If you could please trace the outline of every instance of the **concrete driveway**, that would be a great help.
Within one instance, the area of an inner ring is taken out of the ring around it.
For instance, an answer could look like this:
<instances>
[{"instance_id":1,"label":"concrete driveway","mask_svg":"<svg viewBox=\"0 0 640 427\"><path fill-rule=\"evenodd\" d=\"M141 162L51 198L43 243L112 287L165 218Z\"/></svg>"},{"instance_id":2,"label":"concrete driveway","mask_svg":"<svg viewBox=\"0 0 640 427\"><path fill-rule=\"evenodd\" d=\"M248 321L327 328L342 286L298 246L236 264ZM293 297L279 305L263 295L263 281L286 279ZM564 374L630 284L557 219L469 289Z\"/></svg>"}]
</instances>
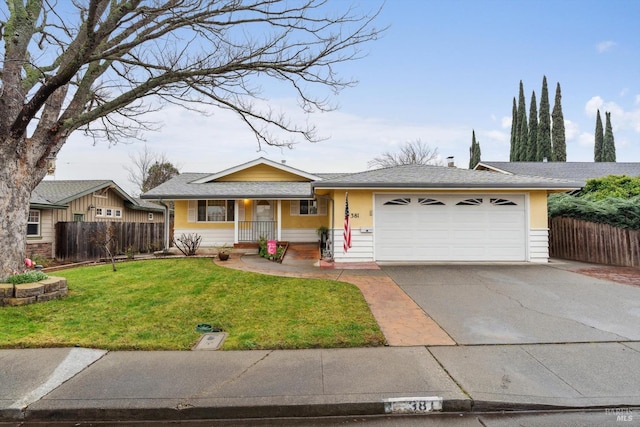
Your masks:
<instances>
[{"instance_id":1,"label":"concrete driveway","mask_svg":"<svg viewBox=\"0 0 640 427\"><path fill-rule=\"evenodd\" d=\"M595 278L569 271L551 264L539 265L438 264L434 265L381 265L382 269L459 344L512 344L640 341L640 288Z\"/></svg>"}]
</instances>

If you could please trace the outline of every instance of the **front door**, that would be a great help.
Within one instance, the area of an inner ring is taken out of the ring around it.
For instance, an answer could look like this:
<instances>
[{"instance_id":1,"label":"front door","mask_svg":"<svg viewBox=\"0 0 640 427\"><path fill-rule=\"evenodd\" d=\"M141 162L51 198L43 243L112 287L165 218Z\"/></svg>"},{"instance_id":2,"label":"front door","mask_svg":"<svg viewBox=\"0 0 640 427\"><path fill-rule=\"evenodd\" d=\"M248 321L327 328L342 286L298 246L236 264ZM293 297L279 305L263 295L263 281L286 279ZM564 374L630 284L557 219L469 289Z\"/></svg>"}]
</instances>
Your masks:
<instances>
[{"instance_id":1,"label":"front door","mask_svg":"<svg viewBox=\"0 0 640 427\"><path fill-rule=\"evenodd\" d=\"M273 202L265 200L260 200L255 203L255 217L256 221L274 221L274 215Z\"/></svg>"},{"instance_id":2,"label":"front door","mask_svg":"<svg viewBox=\"0 0 640 427\"><path fill-rule=\"evenodd\" d=\"M275 212L273 201L261 200L255 202L254 207L255 205L254 216L255 220L254 225L256 233L259 238L264 238L268 240L277 238L276 233Z\"/></svg>"}]
</instances>

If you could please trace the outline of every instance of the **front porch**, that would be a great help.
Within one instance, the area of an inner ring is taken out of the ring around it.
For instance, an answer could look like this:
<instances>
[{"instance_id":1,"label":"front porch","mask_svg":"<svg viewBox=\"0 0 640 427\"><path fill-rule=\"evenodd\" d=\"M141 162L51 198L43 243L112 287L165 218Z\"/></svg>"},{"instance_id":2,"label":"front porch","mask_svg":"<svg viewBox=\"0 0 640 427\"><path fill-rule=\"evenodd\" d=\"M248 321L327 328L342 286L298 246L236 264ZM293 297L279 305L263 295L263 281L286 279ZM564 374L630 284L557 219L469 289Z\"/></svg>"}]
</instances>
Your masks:
<instances>
[{"instance_id":1,"label":"front porch","mask_svg":"<svg viewBox=\"0 0 640 427\"><path fill-rule=\"evenodd\" d=\"M281 230L278 226L278 221L237 221L237 243L257 242L262 239L269 240L280 240L281 234Z\"/></svg>"}]
</instances>

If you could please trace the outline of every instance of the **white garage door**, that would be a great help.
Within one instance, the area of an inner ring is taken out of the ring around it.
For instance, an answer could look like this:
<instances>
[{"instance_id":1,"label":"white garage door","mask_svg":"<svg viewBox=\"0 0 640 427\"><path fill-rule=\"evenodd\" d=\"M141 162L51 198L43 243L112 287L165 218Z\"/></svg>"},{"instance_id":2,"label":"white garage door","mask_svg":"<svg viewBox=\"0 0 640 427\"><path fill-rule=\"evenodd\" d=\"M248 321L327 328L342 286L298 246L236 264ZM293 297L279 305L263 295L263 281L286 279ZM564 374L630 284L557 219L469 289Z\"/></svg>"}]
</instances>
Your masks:
<instances>
[{"instance_id":1,"label":"white garage door","mask_svg":"<svg viewBox=\"0 0 640 427\"><path fill-rule=\"evenodd\" d=\"M526 230L525 199L524 195L505 195L401 194L380 194L375 197L374 227L375 259L381 261L526 261Z\"/></svg>"}]
</instances>

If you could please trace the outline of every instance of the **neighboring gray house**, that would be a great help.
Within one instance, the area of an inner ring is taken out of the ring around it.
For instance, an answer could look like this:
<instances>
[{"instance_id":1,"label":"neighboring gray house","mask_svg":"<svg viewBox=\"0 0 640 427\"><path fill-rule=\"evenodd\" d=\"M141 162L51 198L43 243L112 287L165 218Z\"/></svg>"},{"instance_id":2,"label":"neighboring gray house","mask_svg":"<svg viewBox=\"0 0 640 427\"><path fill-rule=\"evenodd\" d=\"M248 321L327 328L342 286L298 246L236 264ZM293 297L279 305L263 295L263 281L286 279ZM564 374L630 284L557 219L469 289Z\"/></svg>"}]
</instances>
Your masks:
<instances>
[{"instance_id":1,"label":"neighboring gray house","mask_svg":"<svg viewBox=\"0 0 640 427\"><path fill-rule=\"evenodd\" d=\"M475 170L485 170L499 172L511 175L518 175L535 176L560 179L576 182L578 186L583 187L587 180L612 175L640 176L640 163L636 162L522 162L517 162L481 161L475 168Z\"/></svg>"},{"instance_id":2,"label":"neighboring gray house","mask_svg":"<svg viewBox=\"0 0 640 427\"><path fill-rule=\"evenodd\" d=\"M44 180L33 191L31 195L30 206L27 229L27 256L37 255L47 258L55 258L55 226L58 222L83 221L92 222L111 221L134 222L164 222L165 211L163 207L157 204L131 197L111 180Z\"/></svg>"}]
</instances>

